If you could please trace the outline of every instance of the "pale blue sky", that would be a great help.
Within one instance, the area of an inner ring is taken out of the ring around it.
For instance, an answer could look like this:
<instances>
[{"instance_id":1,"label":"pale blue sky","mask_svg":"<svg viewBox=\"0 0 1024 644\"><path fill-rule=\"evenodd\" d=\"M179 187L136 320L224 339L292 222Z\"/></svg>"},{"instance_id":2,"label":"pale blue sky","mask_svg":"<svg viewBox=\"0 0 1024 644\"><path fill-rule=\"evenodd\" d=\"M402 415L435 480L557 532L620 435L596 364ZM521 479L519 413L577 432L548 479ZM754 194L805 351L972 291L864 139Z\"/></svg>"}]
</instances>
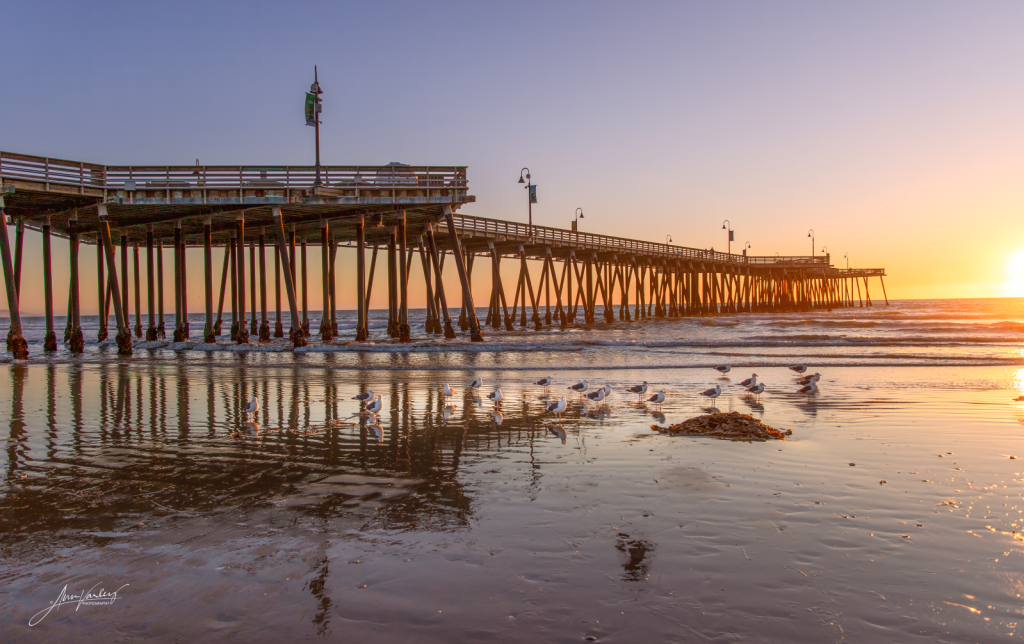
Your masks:
<instances>
[{"instance_id":1,"label":"pale blue sky","mask_svg":"<svg viewBox=\"0 0 1024 644\"><path fill-rule=\"evenodd\" d=\"M283 3L210 1L162 3L7 2L2 11L5 35L0 41L4 100L0 102L0 149L109 164L296 164L313 163L312 129L304 126L301 103L317 63L324 92L322 144L324 163L466 164L476 203L463 212L525 221L525 195L516 182L521 167L529 166L540 189L535 222L567 226L577 206L585 208L585 229L657 241L670 232L678 244L724 249L723 219L730 218L739 241L752 241L755 253L806 253L809 227L834 256L849 252L857 265L885 265L896 296L999 295L997 283L1008 257L1023 245L1024 87L1021 83L1023 4L1018 2L723 2L707 3L495 2ZM938 252L955 258L936 262Z\"/></svg>"}]
</instances>

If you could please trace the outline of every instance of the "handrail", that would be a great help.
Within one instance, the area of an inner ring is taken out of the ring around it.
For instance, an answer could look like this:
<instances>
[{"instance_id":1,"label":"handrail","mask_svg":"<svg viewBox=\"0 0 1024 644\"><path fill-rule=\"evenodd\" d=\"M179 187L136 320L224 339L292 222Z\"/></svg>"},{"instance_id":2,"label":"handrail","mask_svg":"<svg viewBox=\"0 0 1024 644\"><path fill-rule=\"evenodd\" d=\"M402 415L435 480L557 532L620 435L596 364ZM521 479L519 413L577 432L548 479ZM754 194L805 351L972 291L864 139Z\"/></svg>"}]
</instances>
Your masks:
<instances>
[{"instance_id":1,"label":"handrail","mask_svg":"<svg viewBox=\"0 0 1024 644\"><path fill-rule=\"evenodd\" d=\"M606 252L625 252L661 255L666 258L703 262L761 266L803 264L816 268L828 266L828 258L804 256L770 257L746 256L661 243L644 241L535 225L531 228L528 224L459 214L453 214L454 221L460 232L475 232L515 237L534 244L554 243L571 245L576 248Z\"/></svg>"},{"instance_id":2,"label":"handrail","mask_svg":"<svg viewBox=\"0 0 1024 644\"><path fill-rule=\"evenodd\" d=\"M252 165L232 166L107 166L0 151L0 178L95 189L118 190L130 189L133 182L136 189L303 189L312 187L316 177L316 166ZM324 187L357 187L371 189L382 187L401 189L430 188L463 188L467 186L466 166L320 166Z\"/></svg>"}]
</instances>

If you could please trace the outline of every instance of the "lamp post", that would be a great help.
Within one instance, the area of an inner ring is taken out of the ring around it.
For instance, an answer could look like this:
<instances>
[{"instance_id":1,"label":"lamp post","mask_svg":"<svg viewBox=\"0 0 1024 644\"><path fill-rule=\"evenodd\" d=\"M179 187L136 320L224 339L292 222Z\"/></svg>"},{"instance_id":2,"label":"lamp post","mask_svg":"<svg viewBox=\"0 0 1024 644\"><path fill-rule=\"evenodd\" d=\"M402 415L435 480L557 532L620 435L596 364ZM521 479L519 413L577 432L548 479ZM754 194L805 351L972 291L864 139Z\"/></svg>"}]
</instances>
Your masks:
<instances>
[{"instance_id":1,"label":"lamp post","mask_svg":"<svg viewBox=\"0 0 1024 644\"><path fill-rule=\"evenodd\" d=\"M752 248L752 246L749 241L745 242L744 243L743 250L742 252L745 257L747 253L747 249Z\"/></svg>"},{"instance_id":2,"label":"lamp post","mask_svg":"<svg viewBox=\"0 0 1024 644\"><path fill-rule=\"evenodd\" d=\"M812 258L814 255L814 232L812 228L810 231L809 229L808 237L812 239Z\"/></svg>"},{"instance_id":3,"label":"lamp post","mask_svg":"<svg viewBox=\"0 0 1024 644\"><path fill-rule=\"evenodd\" d=\"M322 102L320 98L322 92L318 83L317 68L315 65L314 70L315 80L307 94L306 115L306 125L312 125L315 129L315 149L316 159L315 170L316 172L314 186L317 187L321 186L321 171L320 156L319 133L319 115L322 110Z\"/></svg>"},{"instance_id":4,"label":"lamp post","mask_svg":"<svg viewBox=\"0 0 1024 644\"><path fill-rule=\"evenodd\" d=\"M828 257L827 246L823 246L822 248L822 252L826 257L826 258Z\"/></svg>"},{"instance_id":5,"label":"lamp post","mask_svg":"<svg viewBox=\"0 0 1024 644\"><path fill-rule=\"evenodd\" d=\"M846 269L849 270L849 260L848 253L844 253L844 259L846 259Z\"/></svg>"},{"instance_id":6,"label":"lamp post","mask_svg":"<svg viewBox=\"0 0 1024 644\"><path fill-rule=\"evenodd\" d=\"M526 184L525 188L527 189L528 195L528 237L532 240L532 204L534 200L534 195L532 187L530 171L525 166L521 171L521 175L518 181L519 184ZM525 182L523 175L525 172Z\"/></svg>"},{"instance_id":7,"label":"lamp post","mask_svg":"<svg viewBox=\"0 0 1024 644\"><path fill-rule=\"evenodd\" d=\"M728 219L723 221L722 229L728 230L728 235L727 252L731 255L731 242L734 237L734 232L731 228L731 223Z\"/></svg>"},{"instance_id":8,"label":"lamp post","mask_svg":"<svg viewBox=\"0 0 1024 644\"><path fill-rule=\"evenodd\" d=\"M671 235L666 234L666 244L671 244L673 240L672 241Z\"/></svg>"},{"instance_id":9,"label":"lamp post","mask_svg":"<svg viewBox=\"0 0 1024 644\"><path fill-rule=\"evenodd\" d=\"M583 212L582 208L577 208L575 213L575 217L573 223L573 232L578 232L578 220L584 218Z\"/></svg>"}]
</instances>

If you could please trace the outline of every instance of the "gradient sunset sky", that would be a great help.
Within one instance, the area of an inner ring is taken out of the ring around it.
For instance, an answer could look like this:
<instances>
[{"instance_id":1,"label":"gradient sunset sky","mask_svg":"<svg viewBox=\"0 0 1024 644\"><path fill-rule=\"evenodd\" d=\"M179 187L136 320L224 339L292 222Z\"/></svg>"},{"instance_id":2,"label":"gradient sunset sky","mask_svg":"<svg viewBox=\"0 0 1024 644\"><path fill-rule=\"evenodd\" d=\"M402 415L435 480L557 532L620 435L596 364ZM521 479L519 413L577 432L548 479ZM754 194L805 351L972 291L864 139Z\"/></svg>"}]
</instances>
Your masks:
<instances>
[{"instance_id":1,"label":"gradient sunset sky","mask_svg":"<svg viewBox=\"0 0 1024 644\"><path fill-rule=\"evenodd\" d=\"M312 164L314 131L303 124L302 103L316 63L324 93L322 147L324 164L467 164L474 203L462 213L526 221L526 196L516 180L527 165L540 189L533 221L567 228L577 206L585 209L584 230L649 240L725 250L724 218L732 222L738 244L749 240L754 254L808 254L811 228L838 265L886 267L889 298L1024 296L1024 238L1024 39L1022 2L928 2L402 2L372 3L254 2L8 2L3 9L3 99L0 103L0 150L109 164ZM42 311L40 271L26 270L23 311ZM92 250L83 253L83 310L95 312ZM57 245L56 293L66 288L66 245ZM29 266L38 261L38 236L30 233ZM202 279L199 255L190 260L190 281ZM340 306L350 309L355 290L342 288Z\"/></svg>"}]
</instances>

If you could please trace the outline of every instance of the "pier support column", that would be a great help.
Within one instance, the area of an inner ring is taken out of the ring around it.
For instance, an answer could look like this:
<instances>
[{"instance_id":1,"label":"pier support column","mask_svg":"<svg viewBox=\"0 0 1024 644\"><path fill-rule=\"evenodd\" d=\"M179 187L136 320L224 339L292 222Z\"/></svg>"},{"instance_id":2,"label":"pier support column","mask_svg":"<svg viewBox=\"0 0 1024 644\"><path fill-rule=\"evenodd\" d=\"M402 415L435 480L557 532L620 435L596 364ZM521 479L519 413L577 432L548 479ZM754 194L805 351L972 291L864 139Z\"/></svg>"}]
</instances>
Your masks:
<instances>
[{"instance_id":1,"label":"pier support column","mask_svg":"<svg viewBox=\"0 0 1024 644\"><path fill-rule=\"evenodd\" d=\"M407 227L406 211L402 210L397 228L399 245L399 260L400 264L399 277L399 312L398 319L399 325L398 329L400 341L407 342L411 340L411 331L409 323L408 306L408 271L411 266L408 260Z\"/></svg>"},{"instance_id":2,"label":"pier support column","mask_svg":"<svg viewBox=\"0 0 1024 644\"><path fill-rule=\"evenodd\" d=\"M267 282L265 252L265 227L260 227L258 239L259 249L260 297L261 320L258 332L258 341L261 343L271 342L271 336L268 318L267 295Z\"/></svg>"},{"instance_id":3,"label":"pier support column","mask_svg":"<svg viewBox=\"0 0 1024 644\"><path fill-rule=\"evenodd\" d=\"M121 288L122 300L120 301L126 328L131 332L130 311L129 281L128 258L129 254L128 249L128 238L123 229L120 232Z\"/></svg>"},{"instance_id":4,"label":"pier support column","mask_svg":"<svg viewBox=\"0 0 1024 644\"><path fill-rule=\"evenodd\" d=\"M301 327L297 328L294 322L298 320L298 311L296 302L294 282L290 273L285 275L285 286L288 297L291 317L293 324L290 338L296 348L306 346L306 341ZM277 243L277 254L283 261L288 255L281 207L275 206L272 209L274 218Z\"/></svg>"},{"instance_id":5,"label":"pier support column","mask_svg":"<svg viewBox=\"0 0 1024 644\"><path fill-rule=\"evenodd\" d=\"M42 227L42 243L44 278L44 296L46 331L44 338L44 352L53 352L57 350L56 337L54 327L53 305L51 240L50 236L51 226L51 219L47 214Z\"/></svg>"},{"instance_id":6,"label":"pier support column","mask_svg":"<svg viewBox=\"0 0 1024 644\"><path fill-rule=\"evenodd\" d=\"M249 327L250 337L255 336L258 338L259 326L257 308L257 278L255 240L251 238L249 240L249 257L250 261L249 266L250 304L250 322Z\"/></svg>"},{"instance_id":7,"label":"pier support column","mask_svg":"<svg viewBox=\"0 0 1024 644\"><path fill-rule=\"evenodd\" d=\"M107 329L107 316L108 312L106 308L106 286L103 247L101 237L97 231L96 247L97 253L97 280L98 302L98 332L97 341L100 342L106 341L108 336Z\"/></svg>"},{"instance_id":8,"label":"pier support column","mask_svg":"<svg viewBox=\"0 0 1024 644\"><path fill-rule=\"evenodd\" d=\"M308 297L307 252L307 240L305 236L301 239L301 290L302 312L302 327L303 335L308 338L310 335L310 324L308 314Z\"/></svg>"},{"instance_id":9,"label":"pier support column","mask_svg":"<svg viewBox=\"0 0 1024 644\"><path fill-rule=\"evenodd\" d=\"M470 328L472 341L483 341L479 321L477 317L465 262L463 258L462 250L455 225L452 211L450 206L446 205L443 207L450 239L452 250L463 291L463 298L466 303L468 321Z\"/></svg>"},{"instance_id":10,"label":"pier support column","mask_svg":"<svg viewBox=\"0 0 1024 644\"><path fill-rule=\"evenodd\" d=\"M153 244L154 240L153 231L153 226L149 225L147 229L146 238L147 268L147 321L146 340L150 342L157 340L157 334L155 306L155 279L154 252Z\"/></svg>"},{"instance_id":11,"label":"pier support column","mask_svg":"<svg viewBox=\"0 0 1024 644\"><path fill-rule=\"evenodd\" d=\"M204 268L204 302L205 306L204 343L216 343L215 323L213 309L213 270L212 243L212 219L209 215L204 217L203 230Z\"/></svg>"},{"instance_id":12,"label":"pier support column","mask_svg":"<svg viewBox=\"0 0 1024 644\"><path fill-rule=\"evenodd\" d=\"M355 341L362 342L367 341L367 312L365 258L365 240L364 219L362 215L355 221L356 243L356 253L357 273L356 277L357 295L357 315Z\"/></svg>"},{"instance_id":13,"label":"pier support column","mask_svg":"<svg viewBox=\"0 0 1024 644\"><path fill-rule=\"evenodd\" d=\"M289 228L289 262L288 266L290 271L292 287L298 299L298 277L297 264L296 241L296 228L295 224L291 224ZM302 330L301 318L295 317L290 320L289 329L289 339L294 330Z\"/></svg>"},{"instance_id":14,"label":"pier support column","mask_svg":"<svg viewBox=\"0 0 1024 644\"><path fill-rule=\"evenodd\" d=\"M181 294L181 228L180 220L176 220L174 232L174 246L173 253L174 257L173 268L174 293L175 301L174 307L175 315L175 327L173 332L172 341L177 343L184 341L183 318L183 312L181 308L182 295Z\"/></svg>"},{"instance_id":15,"label":"pier support column","mask_svg":"<svg viewBox=\"0 0 1024 644\"><path fill-rule=\"evenodd\" d=\"M424 327L425 332L429 334L439 332L440 328L439 317L435 301L433 285L431 279L432 272L430 263L427 258L427 253L425 249L425 245L424 236L420 235L418 247L425 282L427 311L426 320Z\"/></svg>"},{"instance_id":16,"label":"pier support column","mask_svg":"<svg viewBox=\"0 0 1024 644\"><path fill-rule=\"evenodd\" d=\"M238 327L235 340L237 344L248 344L250 334L246 322L246 289L245 266L245 240L244 215L240 214L236 216L236 229L235 262L237 274Z\"/></svg>"},{"instance_id":17,"label":"pier support column","mask_svg":"<svg viewBox=\"0 0 1024 644\"><path fill-rule=\"evenodd\" d=\"M228 277L230 265L232 243L229 242L224 245L224 256L222 268L222 276L220 285L217 314L216 320L214 323L213 331L215 336L220 336L222 333L222 321L223 315L225 294L228 283Z\"/></svg>"},{"instance_id":18,"label":"pier support column","mask_svg":"<svg viewBox=\"0 0 1024 644\"><path fill-rule=\"evenodd\" d=\"M232 323L230 329L230 341L237 342L239 327L238 301L237 266L238 261L237 254L237 227L229 232L230 256L230 285L231 307L231 315Z\"/></svg>"},{"instance_id":19,"label":"pier support column","mask_svg":"<svg viewBox=\"0 0 1024 644\"><path fill-rule=\"evenodd\" d=\"M453 326L447 301L443 283L438 250L432 227L432 225L428 223L425 230L425 234L428 247L428 251L433 269L435 284L435 291L440 302L440 312L444 322L444 336L448 339L454 339L456 336Z\"/></svg>"},{"instance_id":20,"label":"pier support column","mask_svg":"<svg viewBox=\"0 0 1024 644\"><path fill-rule=\"evenodd\" d=\"M274 264L275 262L275 324L274 337L284 337L281 315L282 308L281 303L281 296L282 286L281 282L282 266L282 255L276 250L280 244L275 241Z\"/></svg>"},{"instance_id":21,"label":"pier support column","mask_svg":"<svg viewBox=\"0 0 1024 644\"><path fill-rule=\"evenodd\" d=\"M889 303L887 297L887 296L884 285L884 281L883 276L879 275L882 291L883 289L883 296L885 301L885 305L889 307Z\"/></svg>"},{"instance_id":22,"label":"pier support column","mask_svg":"<svg viewBox=\"0 0 1024 644\"><path fill-rule=\"evenodd\" d=\"M108 282L111 293L117 324L117 331L116 340L118 347L118 354L122 356L130 356L132 352L132 344L130 331L128 327L128 322L124 313L122 293L118 281L114 247L107 217L107 209L105 204L100 204L98 208L99 220L99 228L105 255L108 272Z\"/></svg>"},{"instance_id":23,"label":"pier support column","mask_svg":"<svg viewBox=\"0 0 1024 644\"><path fill-rule=\"evenodd\" d=\"M69 350L73 353L80 353L84 351L84 339L81 327L81 317L80 312L81 306L79 259L80 239L78 229L77 210L73 210L69 223L70 276L71 324L71 332L69 340Z\"/></svg>"},{"instance_id":24,"label":"pier support column","mask_svg":"<svg viewBox=\"0 0 1024 644\"><path fill-rule=\"evenodd\" d=\"M322 342L330 342L333 338L333 327L331 322L330 307L330 250L328 220L322 218L320 222L321 238L322 285L323 311L319 331Z\"/></svg>"},{"instance_id":25,"label":"pier support column","mask_svg":"<svg viewBox=\"0 0 1024 644\"><path fill-rule=\"evenodd\" d=\"M332 338L338 337L337 302L336 275L336 261L338 245L332 231L330 235L329 278L330 312L330 321L332 334Z\"/></svg>"},{"instance_id":26,"label":"pier support column","mask_svg":"<svg viewBox=\"0 0 1024 644\"><path fill-rule=\"evenodd\" d=\"M396 288L397 284L397 265L396 256L397 232L395 227L389 227L388 234L387 275L388 297L388 317L387 332L389 337L397 337L398 333Z\"/></svg>"},{"instance_id":27,"label":"pier support column","mask_svg":"<svg viewBox=\"0 0 1024 644\"><path fill-rule=\"evenodd\" d=\"M0 254L4 276L10 320L10 328L7 338L8 349L16 360L26 360L29 356L27 344L23 337L19 309L19 301L7 225L7 219L4 213L4 199L0 194Z\"/></svg>"},{"instance_id":28,"label":"pier support column","mask_svg":"<svg viewBox=\"0 0 1024 644\"><path fill-rule=\"evenodd\" d=\"M374 244L371 256L370 267L366 287L366 292L364 300L366 308L364 315L364 321L367 325L366 330L366 337L369 338L368 325L368 318L373 286L374 282L375 272L379 249L378 244Z\"/></svg>"},{"instance_id":29,"label":"pier support column","mask_svg":"<svg viewBox=\"0 0 1024 644\"><path fill-rule=\"evenodd\" d=\"M164 315L164 290L163 267L163 244L161 240L156 246L157 256L157 299L158 321L157 330L159 339L166 339L166 333ZM106 326L107 320L104 316L104 336L106 336ZM106 316L108 312L105 307L104 314ZM98 238L98 246L102 245Z\"/></svg>"},{"instance_id":30,"label":"pier support column","mask_svg":"<svg viewBox=\"0 0 1024 644\"><path fill-rule=\"evenodd\" d=\"M134 268L133 275L134 298L135 310L135 337L142 339L141 308L141 277L139 248L137 244L132 244Z\"/></svg>"}]
</instances>

